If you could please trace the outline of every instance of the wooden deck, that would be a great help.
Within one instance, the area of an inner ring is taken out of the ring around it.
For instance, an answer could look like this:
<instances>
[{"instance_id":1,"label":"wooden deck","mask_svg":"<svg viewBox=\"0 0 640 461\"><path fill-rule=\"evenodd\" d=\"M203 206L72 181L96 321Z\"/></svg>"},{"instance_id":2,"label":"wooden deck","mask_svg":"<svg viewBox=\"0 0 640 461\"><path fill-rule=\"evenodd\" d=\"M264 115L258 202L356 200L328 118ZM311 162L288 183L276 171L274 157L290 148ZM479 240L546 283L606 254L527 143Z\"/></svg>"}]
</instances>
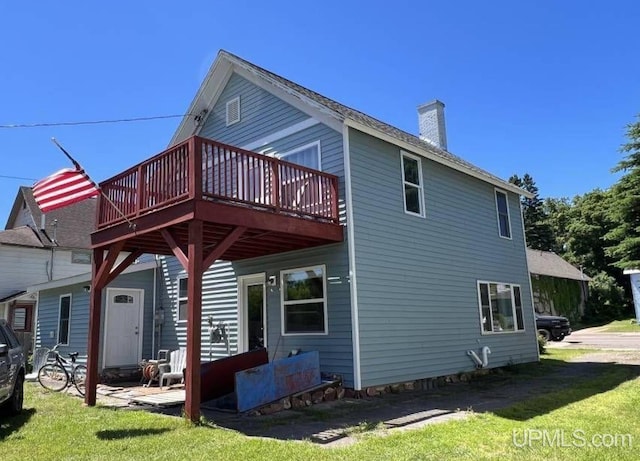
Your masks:
<instances>
[{"instance_id":1,"label":"wooden deck","mask_svg":"<svg viewBox=\"0 0 640 461\"><path fill-rule=\"evenodd\" d=\"M193 137L99 184L102 194L98 199L96 230L91 236L93 248L89 327L88 366L85 403L95 406L102 312L102 290L143 253L174 255L187 272L187 350L185 412L192 421L198 421L201 401L200 370L202 306L202 275L217 259L231 261L314 247L343 241L343 229L339 222L338 201L338 177L199 137ZM130 253L122 262L116 264L122 251Z\"/></svg>"},{"instance_id":2,"label":"wooden deck","mask_svg":"<svg viewBox=\"0 0 640 461\"><path fill-rule=\"evenodd\" d=\"M100 184L101 191L109 199L99 198L96 227L97 231L91 236L94 247L105 246L121 240L127 240L122 251L137 251L159 254L174 254L172 246L187 242L188 222L194 219L204 222L203 234L205 247L212 247L218 244L237 226L245 227L242 237L223 253L222 259L231 260L242 259L342 241L343 237L338 214L338 178L332 175L199 137L192 138ZM162 230L169 228L170 238Z\"/></svg>"}]
</instances>

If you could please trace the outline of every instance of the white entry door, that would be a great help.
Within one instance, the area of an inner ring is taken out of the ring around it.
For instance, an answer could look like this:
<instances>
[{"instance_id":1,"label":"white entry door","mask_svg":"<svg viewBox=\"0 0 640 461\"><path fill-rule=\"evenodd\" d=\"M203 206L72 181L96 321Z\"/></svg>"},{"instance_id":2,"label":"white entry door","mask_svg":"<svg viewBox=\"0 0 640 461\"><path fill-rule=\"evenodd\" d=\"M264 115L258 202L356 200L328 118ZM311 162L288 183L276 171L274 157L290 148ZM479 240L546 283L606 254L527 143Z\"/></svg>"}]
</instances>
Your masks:
<instances>
[{"instance_id":1,"label":"white entry door","mask_svg":"<svg viewBox=\"0 0 640 461\"><path fill-rule=\"evenodd\" d=\"M136 365L141 361L142 348L143 306L143 290L133 289L123 289L107 288L106 313L104 335L104 367L110 367Z\"/></svg>"}]
</instances>

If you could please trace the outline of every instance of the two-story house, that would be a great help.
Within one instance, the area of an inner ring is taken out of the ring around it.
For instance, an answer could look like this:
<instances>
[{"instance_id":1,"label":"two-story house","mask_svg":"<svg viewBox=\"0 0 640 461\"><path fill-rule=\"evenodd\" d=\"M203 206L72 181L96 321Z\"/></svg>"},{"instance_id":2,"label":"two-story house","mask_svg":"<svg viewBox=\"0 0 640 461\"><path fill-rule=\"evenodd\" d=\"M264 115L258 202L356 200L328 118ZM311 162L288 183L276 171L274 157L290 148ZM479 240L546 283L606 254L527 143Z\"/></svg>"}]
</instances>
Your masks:
<instances>
[{"instance_id":1,"label":"two-story house","mask_svg":"<svg viewBox=\"0 0 640 461\"><path fill-rule=\"evenodd\" d=\"M92 235L94 255L88 354L90 366L87 403L95 404L95 374L102 357L101 338L109 336L140 338L141 323L129 329L126 322L107 332L104 319L115 304L126 304L127 298L106 299L102 290L131 262L144 253L162 254L153 313L142 326L153 330L154 349L186 346L188 351L186 412L197 418L199 360L227 356L225 344L210 344L205 334L209 319L226 324L233 354L265 345L271 358L286 356L292 349L319 350L321 371L342 375L345 384L356 389L474 370L485 347L485 367L539 360L519 196L527 193L447 151L442 102L437 101L418 107L419 135L413 135L334 101L222 50L196 95L167 150L100 184L103 192L125 213L128 223L104 200L99 199L96 231ZM131 253L124 262L112 270L118 253Z\"/></svg>"},{"instance_id":2,"label":"two-story house","mask_svg":"<svg viewBox=\"0 0 640 461\"><path fill-rule=\"evenodd\" d=\"M25 346L30 349L32 345L35 316L36 294L26 291L30 285L67 277L86 272L91 269L91 249L90 234L94 228L95 210L96 200L90 200L44 214L40 210L33 197L31 187L20 187L15 200L4 230L0 232L0 317L8 320Z\"/></svg>"}]
</instances>

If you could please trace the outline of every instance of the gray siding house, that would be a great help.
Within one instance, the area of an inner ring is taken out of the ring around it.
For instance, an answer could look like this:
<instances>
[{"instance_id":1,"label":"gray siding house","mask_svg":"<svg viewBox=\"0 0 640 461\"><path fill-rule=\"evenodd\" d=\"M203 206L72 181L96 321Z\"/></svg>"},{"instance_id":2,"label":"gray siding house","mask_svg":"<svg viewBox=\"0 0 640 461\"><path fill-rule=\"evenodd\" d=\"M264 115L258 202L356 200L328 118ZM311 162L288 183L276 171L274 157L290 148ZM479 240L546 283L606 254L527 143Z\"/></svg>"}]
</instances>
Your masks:
<instances>
[{"instance_id":1,"label":"gray siding house","mask_svg":"<svg viewBox=\"0 0 640 461\"><path fill-rule=\"evenodd\" d=\"M342 242L248 259L215 262L203 275L201 360L217 359L265 345L271 359L285 356L295 349L319 351L321 371L341 375L346 386L358 389L474 370L477 366L471 355L482 356L483 347L490 348L488 368L539 360L519 195L528 193L446 151L443 104L438 101L418 107L420 133L417 137L338 103L231 54L221 50L169 145L174 145L194 135L282 159L339 177L339 218L345 235ZM139 359L154 357L158 351L187 345L187 280L182 264L174 257L162 256L151 262L131 266L107 288L103 301L100 367L137 365ZM31 288L39 292L38 345L52 346L60 338L60 328L68 328L67 345L85 355L88 326L88 297L85 288L91 276L87 275ZM224 325L230 344L210 341L207 326ZM314 190L302 184L295 200L314 206ZM137 345L129 355L111 344ZM271 193L266 190L253 190L256 195ZM242 177L234 187L243 190Z\"/></svg>"},{"instance_id":2,"label":"gray siding house","mask_svg":"<svg viewBox=\"0 0 640 461\"><path fill-rule=\"evenodd\" d=\"M479 356L486 345L491 350L488 367L539 360L519 195L527 193L446 151L442 102L435 101L419 108L420 137L409 134L316 93L222 50L192 103L185 118L172 139L171 146L194 134L317 169L339 176L340 218L346 239L341 243L245 260L215 263L203 276L203 332L210 318L213 324L224 323L230 335L232 355L265 344L271 358L286 356L292 349L319 350L322 372L341 374L347 386L360 388L469 371L477 366L467 353L472 350ZM161 339L155 343L164 349L186 344L184 270L174 257L163 257L159 307L165 313ZM227 356L225 344L210 344L203 334L202 360Z\"/></svg>"}]
</instances>

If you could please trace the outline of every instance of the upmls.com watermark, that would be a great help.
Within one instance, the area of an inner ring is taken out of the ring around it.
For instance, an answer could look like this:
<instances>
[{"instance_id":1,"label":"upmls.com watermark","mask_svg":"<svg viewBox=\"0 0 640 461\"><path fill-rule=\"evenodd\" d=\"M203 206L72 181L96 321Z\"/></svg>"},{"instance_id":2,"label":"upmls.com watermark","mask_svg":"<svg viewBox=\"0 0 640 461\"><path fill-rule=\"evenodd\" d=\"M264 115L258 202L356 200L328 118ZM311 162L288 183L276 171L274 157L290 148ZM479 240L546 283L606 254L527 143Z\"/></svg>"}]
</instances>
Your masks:
<instances>
[{"instance_id":1,"label":"upmls.com watermark","mask_svg":"<svg viewBox=\"0 0 640 461\"><path fill-rule=\"evenodd\" d=\"M633 448L633 438L631 434L613 434L601 433L587 434L587 432L581 429L577 429L569 432L561 429L551 430L526 429L522 430L514 430L512 432L512 441L513 445L519 448L529 447L530 448L537 446L558 448L577 447L614 448L612 447Z\"/></svg>"}]
</instances>

